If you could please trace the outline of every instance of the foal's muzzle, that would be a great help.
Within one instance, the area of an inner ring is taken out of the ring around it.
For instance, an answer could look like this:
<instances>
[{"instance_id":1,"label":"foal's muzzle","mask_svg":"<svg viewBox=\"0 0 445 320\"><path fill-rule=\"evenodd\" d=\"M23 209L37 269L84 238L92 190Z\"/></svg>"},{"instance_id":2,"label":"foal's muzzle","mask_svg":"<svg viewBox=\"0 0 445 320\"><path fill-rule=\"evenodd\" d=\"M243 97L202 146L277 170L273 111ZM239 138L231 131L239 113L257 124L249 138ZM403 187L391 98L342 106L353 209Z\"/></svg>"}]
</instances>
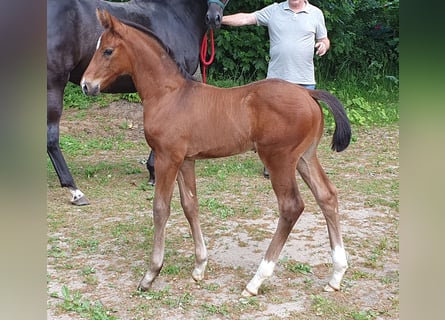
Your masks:
<instances>
[{"instance_id":1,"label":"foal's muzzle","mask_svg":"<svg viewBox=\"0 0 445 320\"><path fill-rule=\"evenodd\" d=\"M83 80L81 83L81 87L83 92L85 95L94 96L99 94L100 92L100 87L98 84L94 85L91 83L87 81Z\"/></svg>"}]
</instances>

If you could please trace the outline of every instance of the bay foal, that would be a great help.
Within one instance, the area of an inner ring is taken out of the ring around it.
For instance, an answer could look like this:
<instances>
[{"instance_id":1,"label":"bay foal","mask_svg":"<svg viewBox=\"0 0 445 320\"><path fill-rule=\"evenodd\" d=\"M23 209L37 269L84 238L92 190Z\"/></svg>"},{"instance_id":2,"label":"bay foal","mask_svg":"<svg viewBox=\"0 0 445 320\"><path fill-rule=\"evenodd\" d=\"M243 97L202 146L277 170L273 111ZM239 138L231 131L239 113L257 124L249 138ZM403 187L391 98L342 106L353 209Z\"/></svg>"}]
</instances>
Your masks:
<instances>
[{"instance_id":1,"label":"bay foal","mask_svg":"<svg viewBox=\"0 0 445 320\"><path fill-rule=\"evenodd\" d=\"M324 123L322 111L317 99L325 102L334 116L336 126L332 142L333 150L342 151L350 144L351 128L343 106L333 95L324 91L311 91L281 80L264 80L238 87L223 89L190 80L183 76L158 39L147 30L124 24L105 11L97 11L98 18L105 29L98 42L96 51L81 81L82 91L93 96L123 73L131 76L144 104L144 129L146 140L157 155L155 166L157 178L153 203L154 239L150 267L139 284L139 289L144 290L148 289L161 270L164 258L165 238L165 227L170 214L170 205L176 179L179 187L182 208L190 225L195 247L195 267L191 277L198 281L203 279L207 261L207 252L199 222L195 175L195 160L229 156L255 149L269 171L272 186L277 198L280 217L274 236L256 273L242 293L247 296L256 295L263 281L272 275L276 263L289 234L305 207L298 189L295 173L296 168L314 195L326 219L332 253L334 271L325 290L340 290L340 283L348 265L340 229L336 187L329 181L316 156L316 149L323 132Z\"/></svg>"}]
</instances>

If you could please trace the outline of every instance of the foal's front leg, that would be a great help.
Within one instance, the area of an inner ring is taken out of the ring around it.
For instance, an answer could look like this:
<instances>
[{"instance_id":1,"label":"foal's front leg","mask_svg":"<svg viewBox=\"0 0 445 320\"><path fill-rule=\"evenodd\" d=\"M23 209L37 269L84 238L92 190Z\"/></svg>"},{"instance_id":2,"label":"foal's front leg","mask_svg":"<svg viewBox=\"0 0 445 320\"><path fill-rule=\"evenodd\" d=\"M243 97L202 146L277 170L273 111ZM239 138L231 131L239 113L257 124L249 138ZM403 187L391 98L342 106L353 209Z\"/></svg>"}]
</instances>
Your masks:
<instances>
[{"instance_id":1,"label":"foal's front leg","mask_svg":"<svg viewBox=\"0 0 445 320\"><path fill-rule=\"evenodd\" d=\"M185 160L180 170L177 180L178 182L181 200L181 204L185 215L189 223L195 247L195 267L192 276L195 281L199 281L203 279L207 263L207 250L204 241L200 225L199 218L198 200L196 190L195 165L195 160Z\"/></svg>"},{"instance_id":2,"label":"foal's front leg","mask_svg":"<svg viewBox=\"0 0 445 320\"><path fill-rule=\"evenodd\" d=\"M170 205L176 177L178 170L178 166L164 158L164 161L156 161L156 172L159 173L157 182L155 186L155 193L153 203L154 242L153 243L153 249L151 257L151 261L149 269L145 274L138 287L138 290L144 291L149 289L155 279L159 274L163 264L164 259L165 241L165 230L166 224L170 215Z\"/></svg>"}]
</instances>

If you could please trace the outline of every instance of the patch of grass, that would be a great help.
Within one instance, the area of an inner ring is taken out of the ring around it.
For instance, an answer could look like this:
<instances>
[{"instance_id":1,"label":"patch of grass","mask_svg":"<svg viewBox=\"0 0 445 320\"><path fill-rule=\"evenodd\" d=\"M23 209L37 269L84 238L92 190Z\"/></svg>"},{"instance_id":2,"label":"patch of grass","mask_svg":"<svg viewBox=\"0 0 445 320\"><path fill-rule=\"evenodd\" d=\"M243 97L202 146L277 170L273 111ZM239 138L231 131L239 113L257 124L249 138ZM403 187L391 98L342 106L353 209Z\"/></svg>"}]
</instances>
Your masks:
<instances>
[{"instance_id":1,"label":"patch of grass","mask_svg":"<svg viewBox=\"0 0 445 320\"><path fill-rule=\"evenodd\" d=\"M378 268L382 267L383 263L383 257L385 254L388 248L388 240L386 237L382 238L381 238L379 242L372 248L371 253L367 258L365 264L365 266L373 268Z\"/></svg>"},{"instance_id":2,"label":"patch of grass","mask_svg":"<svg viewBox=\"0 0 445 320\"><path fill-rule=\"evenodd\" d=\"M65 109L72 108L76 108L80 110L88 109L92 105L90 104L96 103L100 106L105 106L114 101L121 99L121 94L102 94L98 96L86 96L78 85L68 82L64 92L64 97L63 104Z\"/></svg>"},{"instance_id":3,"label":"patch of grass","mask_svg":"<svg viewBox=\"0 0 445 320\"><path fill-rule=\"evenodd\" d=\"M368 272L357 269L348 270L348 277L352 279L353 280L365 279L369 279L374 278L372 277L374 276L369 273Z\"/></svg>"},{"instance_id":4,"label":"patch of grass","mask_svg":"<svg viewBox=\"0 0 445 320\"><path fill-rule=\"evenodd\" d=\"M289 262L285 263L285 268L290 271L294 273L300 273L304 275L310 274L312 273L312 269L310 265L301 263L294 262L292 261L287 261Z\"/></svg>"},{"instance_id":5,"label":"patch of grass","mask_svg":"<svg viewBox=\"0 0 445 320\"><path fill-rule=\"evenodd\" d=\"M123 93L125 94L120 94L120 98L126 100L130 102L137 103L142 103L142 101L138 93Z\"/></svg>"},{"instance_id":6,"label":"patch of grass","mask_svg":"<svg viewBox=\"0 0 445 320\"><path fill-rule=\"evenodd\" d=\"M191 304L194 300L193 295L189 292L185 292L179 295L176 295L170 292L171 287L167 285L164 289L160 290L148 290L144 292L139 291L133 292L132 296L143 298L150 301L155 301L155 303L150 303L151 308L158 307L159 302L160 303L166 306L174 308L184 308Z\"/></svg>"},{"instance_id":7,"label":"patch of grass","mask_svg":"<svg viewBox=\"0 0 445 320\"><path fill-rule=\"evenodd\" d=\"M63 310L67 312L74 312L78 314L82 317L93 320L119 320L116 316L112 315L113 311L107 308L100 302L92 302L88 300L83 298L80 292L78 291L71 292L67 286L62 286L62 294L63 302L58 306Z\"/></svg>"},{"instance_id":8,"label":"patch of grass","mask_svg":"<svg viewBox=\"0 0 445 320\"><path fill-rule=\"evenodd\" d=\"M378 84L361 86L356 84L360 81L354 81L353 77L349 76L341 77L333 81L326 81L321 78L316 88L324 89L335 95L342 103L345 107L349 118L352 124L362 126L381 126L395 123L399 121L399 112L398 108L399 102L398 86L391 85L384 88ZM329 123L332 123L332 116L327 114L327 110L323 110Z\"/></svg>"},{"instance_id":9,"label":"patch of grass","mask_svg":"<svg viewBox=\"0 0 445 320\"><path fill-rule=\"evenodd\" d=\"M217 315L221 315L225 317L226 317L229 315L229 311L230 309L228 305L224 303L219 305L215 304L210 304L206 303L202 305L201 304L201 308L208 314L216 316Z\"/></svg>"},{"instance_id":10,"label":"patch of grass","mask_svg":"<svg viewBox=\"0 0 445 320\"><path fill-rule=\"evenodd\" d=\"M93 253L97 252L99 244L99 241L95 239L78 239L74 240L75 247L83 249L88 253Z\"/></svg>"},{"instance_id":11,"label":"patch of grass","mask_svg":"<svg viewBox=\"0 0 445 320\"><path fill-rule=\"evenodd\" d=\"M59 141L60 147L63 153L69 156L75 156L80 155L80 151L85 149L85 146L80 139L77 138L69 135L64 135L60 137Z\"/></svg>"},{"instance_id":12,"label":"patch of grass","mask_svg":"<svg viewBox=\"0 0 445 320\"><path fill-rule=\"evenodd\" d=\"M316 314L318 316L323 318L324 319L329 319L335 314L345 314L345 310L343 306L340 305L335 302L328 299L320 295L311 295L312 304L312 308Z\"/></svg>"},{"instance_id":13,"label":"patch of grass","mask_svg":"<svg viewBox=\"0 0 445 320\"><path fill-rule=\"evenodd\" d=\"M203 198L205 199L200 199L199 202L200 207L205 208L210 211L213 215L219 216L222 219L227 219L227 218L235 215L235 213L234 209L220 202L218 199L214 198Z\"/></svg>"},{"instance_id":14,"label":"patch of grass","mask_svg":"<svg viewBox=\"0 0 445 320\"><path fill-rule=\"evenodd\" d=\"M201 177L215 177L221 180L224 180L231 176L256 176L258 173L261 166L261 163L259 159L257 160L253 158L247 158L242 155L235 156L221 159L202 160L198 162L199 166L197 164L197 175Z\"/></svg>"},{"instance_id":15,"label":"patch of grass","mask_svg":"<svg viewBox=\"0 0 445 320\"><path fill-rule=\"evenodd\" d=\"M160 290L149 290L142 292L144 291L135 291L132 295L132 296L145 298L147 300L155 300L157 301L164 300L170 293L171 286L166 286L164 289Z\"/></svg>"},{"instance_id":16,"label":"patch of grass","mask_svg":"<svg viewBox=\"0 0 445 320\"><path fill-rule=\"evenodd\" d=\"M311 295L312 304L311 308L315 311L316 315L324 319L340 319L345 320L349 319L360 320L370 320L378 318L379 313L372 310L356 310L355 307L338 302L332 300L320 295Z\"/></svg>"},{"instance_id":17,"label":"patch of grass","mask_svg":"<svg viewBox=\"0 0 445 320\"><path fill-rule=\"evenodd\" d=\"M180 274L181 270L179 266L175 265L167 265L163 267L161 271L161 274L170 275L176 275Z\"/></svg>"},{"instance_id":18,"label":"patch of grass","mask_svg":"<svg viewBox=\"0 0 445 320\"><path fill-rule=\"evenodd\" d=\"M372 310L367 310L365 311L351 312L351 315L352 319L357 320L369 320L376 319L379 314L376 312Z\"/></svg>"},{"instance_id":19,"label":"patch of grass","mask_svg":"<svg viewBox=\"0 0 445 320\"><path fill-rule=\"evenodd\" d=\"M205 284L204 282L203 287L203 288L209 291L214 292L220 290L220 285L216 283L211 283Z\"/></svg>"},{"instance_id":20,"label":"patch of grass","mask_svg":"<svg viewBox=\"0 0 445 320\"><path fill-rule=\"evenodd\" d=\"M58 258L64 257L67 255L65 251L60 248L57 244L53 244L48 250L47 253L49 257Z\"/></svg>"},{"instance_id":21,"label":"patch of grass","mask_svg":"<svg viewBox=\"0 0 445 320\"><path fill-rule=\"evenodd\" d=\"M92 285L96 285L98 282L98 280L95 274L96 274L96 270L94 267L90 266L84 266L80 272L80 273L83 277L83 283L84 283Z\"/></svg>"}]
</instances>

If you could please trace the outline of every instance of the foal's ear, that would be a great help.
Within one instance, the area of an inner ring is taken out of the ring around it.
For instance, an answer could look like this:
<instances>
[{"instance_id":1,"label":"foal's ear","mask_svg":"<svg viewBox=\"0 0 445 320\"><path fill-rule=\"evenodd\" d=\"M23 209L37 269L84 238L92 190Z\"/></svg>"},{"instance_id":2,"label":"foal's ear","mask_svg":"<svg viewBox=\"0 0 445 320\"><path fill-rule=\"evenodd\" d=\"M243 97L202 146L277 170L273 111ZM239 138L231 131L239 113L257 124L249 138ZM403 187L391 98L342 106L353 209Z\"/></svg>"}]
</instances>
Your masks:
<instances>
[{"instance_id":1,"label":"foal's ear","mask_svg":"<svg viewBox=\"0 0 445 320\"><path fill-rule=\"evenodd\" d=\"M101 10L97 8L96 11L96 15L98 19L102 25L105 29L109 29L114 30L113 21L114 23L113 18L110 13L106 10Z\"/></svg>"}]
</instances>

